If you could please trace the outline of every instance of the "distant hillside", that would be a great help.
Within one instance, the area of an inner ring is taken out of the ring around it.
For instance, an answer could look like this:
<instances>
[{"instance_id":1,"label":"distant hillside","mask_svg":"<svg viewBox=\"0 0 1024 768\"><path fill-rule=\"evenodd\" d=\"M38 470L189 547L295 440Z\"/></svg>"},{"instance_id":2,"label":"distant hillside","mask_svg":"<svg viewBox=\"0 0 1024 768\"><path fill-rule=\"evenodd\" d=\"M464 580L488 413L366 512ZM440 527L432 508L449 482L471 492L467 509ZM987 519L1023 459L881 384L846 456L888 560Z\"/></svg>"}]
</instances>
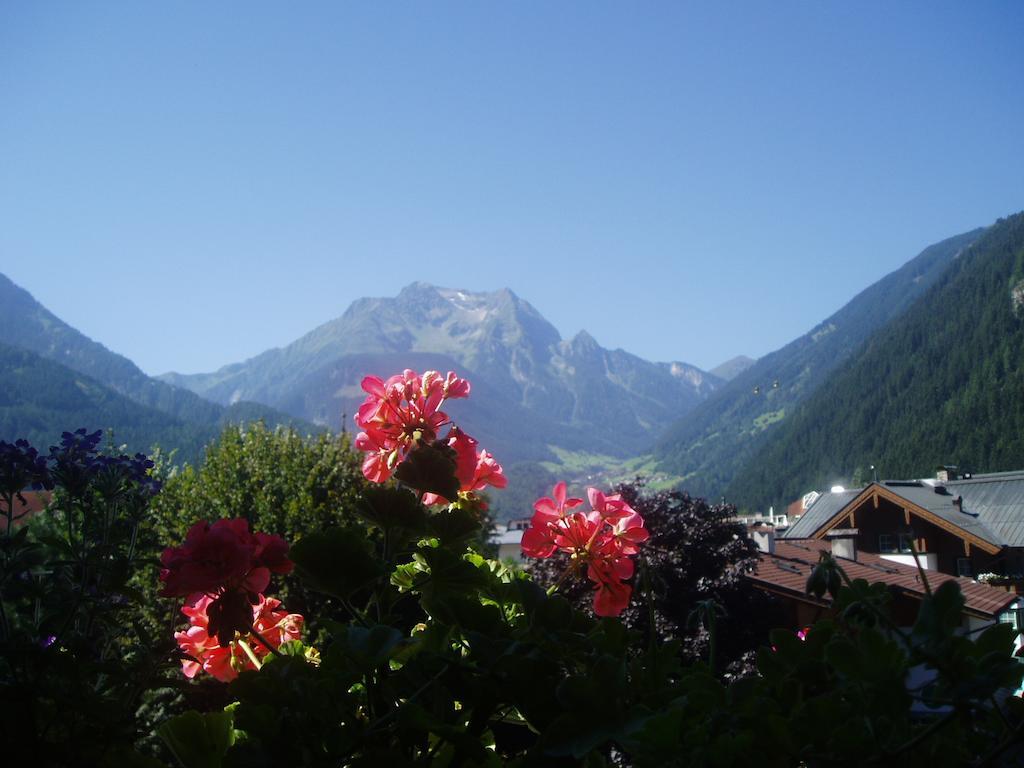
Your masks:
<instances>
[{"instance_id":1,"label":"distant hillside","mask_svg":"<svg viewBox=\"0 0 1024 768\"><path fill-rule=\"evenodd\" d=\"M164 450L179 449L177 459L195 463L202 455L202 449L220 430L215 424L203 426L177 419L153 408L136 403L91 377L27 351L0 344L0 432L0 440L27 439L44 453L50 445L58 443L62 432L84 427L90 430L112 429L115 444L127 444L130 450L147 452L158 443Z\"/></svg>"},{"instance_id":2,"label":"distant hillside","mask_svg":"<svg viewBox=\"0 0 1024 768\"><path fill-rule=\"evenodd\" d=\"M875 465L881 477L903 478L929 476L939 464L952 463L979 473L1024 468L1024 213L999 221L961 255L904 315L879 332L777 429L772 441L757 452L728 488L729 499L750 506L786 501L813 488L820 489L835 478L869 477L869 465Z\"/></svg>"},{"instance_id":3,"label":"distant hillside","mask_svg":"<svg viewBox=\"0 0 1024 768\"><path fill-rule=\"evenodd\" d=\"M877 330L899 316L937 282L964 249L984 231L980 229L934 244L899 269L864 290L832 316L795 341L766 356L714 392L705 402L679 420L661 439L655 449L661 471L682 477L684 487L694 494L718 497L757 452L770 442L797 405L815 392L831 373Z\"/></svg>"},{"instance_id":4,"label":"distant hillside","mask_svg":"<svg viewBox=\"0 0 1024 768\"><path fill-rule=\"evenodd\" d=\"M350 418L363 396L358 383L368 373L386 376L408 367L452 369L471 379L476 391L469 401L451 405L452 414L488 448L507 461L553 459L551 445L624 457L649 446L664 424L700 403L721 380L685 363L651 363L621 350L606 350L584 331L568 341L528 303L508 290L477 293L414 283L392 298L358 299L340 317L317 328L291 344L209 374L189 375L168 374L161 378L223 404L248 398L337 429L345 412Z\"/></svg>"},{"instance_id":5,"label":"distant hillside","mask_svg":"<svg viewBox=\"0 0 1024 768\"><path fill-rule=\"evenodd\" d=\"M756 360L741 354L711 369L708 373L725 381L730 381L743 372L755 364Z\"/></svg>"},{"instance_id":6,"label":"distant hillside","mask_svg":"<svg viewBox=\"0 0 1024 768\"><path fill-rule=\"evenodd\" d=\"M254 403L240 404L231 409L202 398L190 391L147 376L133 362L90 339L63 321L34 299L28 292L0 273L0 343L29 351L89 377L140 405L155 409L177 420L207 428L230 422L263 420L270 425L293 423L299 428L314 428L264 405Z\"/></svg>"}]
</instances>

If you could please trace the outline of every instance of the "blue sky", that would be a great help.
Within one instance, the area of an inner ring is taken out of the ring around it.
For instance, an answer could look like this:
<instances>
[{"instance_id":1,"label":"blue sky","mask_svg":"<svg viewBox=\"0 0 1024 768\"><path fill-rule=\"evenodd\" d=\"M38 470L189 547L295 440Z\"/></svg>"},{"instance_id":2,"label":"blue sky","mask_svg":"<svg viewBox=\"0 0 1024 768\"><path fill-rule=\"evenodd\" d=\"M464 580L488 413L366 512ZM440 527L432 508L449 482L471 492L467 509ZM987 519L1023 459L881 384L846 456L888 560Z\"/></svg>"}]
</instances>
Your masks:
<instances>
[{"instance_id":1,"label":"blue sky","mask_svg":"<svg viewBox=\"0 0 1024 768\"><path fill-rule=\"evenodd\" d=\"M355 297L393 295L413 279L481 291L508 286L532 303L568 337L584 327L602 343L658 360L678 359L709 367L737 354L762 355L803 333L861 290L933 242L1024 209L1024 3L569 2L349 3L320 2L28 3L0 0L0 269L61 317L152 373L206 371L284 344L343 311Z\"/></svg>"}]
</instances>

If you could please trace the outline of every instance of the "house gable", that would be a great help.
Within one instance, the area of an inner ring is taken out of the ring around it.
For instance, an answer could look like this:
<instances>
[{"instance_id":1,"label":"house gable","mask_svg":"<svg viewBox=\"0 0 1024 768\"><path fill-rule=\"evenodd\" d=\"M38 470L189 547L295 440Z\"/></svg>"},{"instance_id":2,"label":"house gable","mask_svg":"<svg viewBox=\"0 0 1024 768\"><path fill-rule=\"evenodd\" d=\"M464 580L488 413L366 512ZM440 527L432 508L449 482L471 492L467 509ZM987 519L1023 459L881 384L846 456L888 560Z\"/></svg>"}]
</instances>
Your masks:
<instances>
[{"instance_id":1,"label":"house gable","mask_svg":"<svg viewBox=\"0 0 1024 768\"><path fill-rule=\"evenodd\" d=\"M969 556L971 547L975 547L983 552L992 555L998 554L1002 549L1001 543L989 539L974 531L968 530L952 521L897 492L891 487L878 483L873 483L868 486L821 525L811 534L812 538L821 539L832 529L841 527L858 528L858 517L862 523L866 516L879 509L883 500L888 502L903 511L905 525L910 528L913 517L917 517L931 525L948 533L964 542L964 555ZM905 487L921 487L908 485Z\"/></svg>"}]
</instances>

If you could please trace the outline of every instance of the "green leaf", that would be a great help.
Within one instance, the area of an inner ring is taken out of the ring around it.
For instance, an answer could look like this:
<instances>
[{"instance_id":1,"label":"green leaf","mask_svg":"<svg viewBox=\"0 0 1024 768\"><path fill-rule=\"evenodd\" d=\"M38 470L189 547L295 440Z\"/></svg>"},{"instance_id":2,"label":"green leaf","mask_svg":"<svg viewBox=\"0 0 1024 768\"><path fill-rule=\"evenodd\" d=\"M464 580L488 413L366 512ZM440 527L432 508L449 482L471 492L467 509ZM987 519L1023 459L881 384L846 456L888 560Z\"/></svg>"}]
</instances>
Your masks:
<instances>
[{"instance_id":1,"label":"green leaf","mask_svg":"<svg viewBox=\"0 0 1024 768\"><path fill-rule=\"evenodd\" d=\"M204 714L192 710L169 719L157 728L157 733L184 768L219 768L227 751L234 742L233 716L227 712L210 712Z\"/></svg>"},{"instance_id":2,"label":"green leaf","mask_svg":"<svg viewBox=\"0 0 1024 768\"><path fill-rule=\"evenodd\" d=\"M488 577L486 573L462 557L446 549L429 547L420 550L414 557L422 560L428 568L431 578L423 586L422 593L440 596L450 594L459 597L470 595L488 584Z\"/></svg>"},{"instance_id":3,"label":"green leaf","mask_svg":"<svg viewBox=\"0 0 1024 768\"><path fill-rule=\"evenodd\" d=\"M408 489L396 488L383 485L373 485L365 490L356 508L358 514L373 525L383 530L390 529L399 529L420 535L427 530L427 510Z\"/></svg>"},{"instance_id":4,"label":"green leaf","mask_svg":"<svg viewBox=\"0 0 1024 768\"><path fill-rule=\"evenodd\" d=\"M403 639L402 634L395 628L383 625L378 625L368 628L351 625L333 625L332 632L334 642L328 650L332 658L338 658L357 675L368 674L389 660Z\"/></svg>"},{"instance_id":5,"label":"green leaf","mask_svg":"<svg viewBox=\"0 0 1024 768\"><path fill-rule=\"evenodd\" d=\"M456 464L454 451L441 441L430 444L422 444L410 453L397 469L394 476L403 483L421 492L433 493L450 500L456 500L461 485L455 475Z\"/></svg>"},{"instance_id":6,"label":"green leaf","mask_svg":"<svg viewBox=\"0 0 1024 768\"><path fill-rule=\"evenodd\" d=\"M296 572L311 589L345 599L383 574L382 565L369 551L365 535L349 528L332 528L325 531L304 537L291 548L290 556L296 566Z\"/></svg>"},{"instance_id":7,"label":"green leaf","mask_svg":"<svg viewBox=\"0 0 1024 768\"><path fill-rule=\"evenodd\" d=\"M1004 623L998 623L983 631L975 642L975 655L982 658L990 653L997 653L1003 656L1011 656L1016 632L1010 624Z\"/></svg>"},{"instance_id":8,"label":"green leaf","mask_svg":"<svg viewBox=\"0 0 1024 768\"><path fill-rule=\"evenodd\" d=\"M952 636L955 630L960 626L964 600L958 584L955 580L948 580L940 585L933 593L923 599L913 631L913 635L921 640L927 645L933 646Z\"/></svg>"},{"instance_id":9,"label":"green leaf","mask_svg":"<svg viewBox=\"0 0 1024 768\"><path fill-rule=\"evenodd\" d=\"M478 534L481 528L480 516L475 510L458 505L454 505L439 511L428 518L428 525L430 533L438 538L445 546L458 547L463 545Z\"/></svg>"}]
</instances>

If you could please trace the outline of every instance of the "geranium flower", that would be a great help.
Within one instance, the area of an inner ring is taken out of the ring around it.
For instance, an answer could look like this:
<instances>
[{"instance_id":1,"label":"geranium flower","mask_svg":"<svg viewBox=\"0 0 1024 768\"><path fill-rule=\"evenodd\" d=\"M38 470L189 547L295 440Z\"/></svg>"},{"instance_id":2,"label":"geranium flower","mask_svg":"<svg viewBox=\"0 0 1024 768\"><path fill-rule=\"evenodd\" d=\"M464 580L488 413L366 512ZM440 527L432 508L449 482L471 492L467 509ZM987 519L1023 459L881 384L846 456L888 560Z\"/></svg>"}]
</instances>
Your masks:
<instances>
[{"instance_id":1,"label":"geranium flower","mask_svg":"<svg viewBox=\"0 0 1024 768\"><path fill-rule=\"evenodd\" d=\"M566 483L560 482L553 488L553 497L543 497L534 504L535 513L521 540L523 554L530 557L547 558L560 551L570 556L570 568L577 572L586 564L586 577L595 583L594 612L601 616L619 616L628 604L632 589L626 582L634 575L635 566L631 557L639 553L639 545L650 537L641 516L618 495L607 496L596 488L587 488L587 494L592 508L590 512L570 511L582 503L582 499L567 498Z\"/></svg>"},{"instance_id":2,"label":"geranium flower","mask_svg":"<svg viewBox=\"0 0 1024 768\"><path fill-rule=\"evenodd\" d=\"M459 481L461 492L466 493L481 490L488 486L503 488L507 486L507 479L504 475L502 467L490 453L484 450L477 451L477 441L457 427L453 427L448 438L448 446L454 450L456 455L456 477ZM429 493L424 495L422 500L424 504L450 503L450 500L436 494Z\"/></svg>"},{"instance_id":3,"label":"geranium flower","mask_svg":"<svg viewBox=\"0 0 1024 768\"><path fill-rule=\"evenodd\" d=\"M182 658L182 673L191 680L203 670L222 682L231 682L243 669L257 669L253 656L260 661L272 652L263 644L264 640L276 649L285 642L300 639L304 621L302 615L289 613L281 607L280 601L260 595L257 603L252 606L251 625L260 634L259 638L250 633L239 632L232 641L222 644L210 633L208 612L213 601L211 596L199 593L191 596L181 610L189 619L190 626L187 630L174 633L180 650L191 658ZM248 652L241 644L248 646Z\"/></svg>"},{"instance_id":4,"label":"geranium flower","mask_svg":"<svg viewBox=\"0 0 1024 768\"><path fill-rule=\"evenodd\" d=\"M375 376L366 376L360 384L368 396L355 414L355 421L362 431L357 435L356 444L358 449L369 453L363 464L363 473L371 482L385 482L409 452L422 442L429 443L436 441L440 429L451 421L440 408L446 400L467 397L470 391L469 382L450 372L443 379L438 371L427 371L422 376L407 368L403 373L391 377L385 381Z\"/></svg>"},{"instance_id":5,"label":"geranium flower","mask_svg":"<svg viewBox=\"0 0 1024 768\"><path fill-rule=\"evenodd\" d=\"M543 497L537 500L534 505L535 514L543 516L538 519L547 519L554 521L565 517L568 511L583 503L583 498L567 498L567 484L562 480L553 487L553 497Z\"/></svg>"},{"instance_id":6,"label":"geranium flower","mask_svg":"<svg viewBox=\"0 0 1024 768\"><path fill-rule=\"evenodd\" d=\"M164 585L159 594L164 597L189 595L197 592L213 595L233 590L241 590L253 595L263 592L269 583L271 572L282 574L290 572L294 566L287 557L288 543L276 535L249 532L247 521L243 518L218 520L212 524L205 521L198 522L190 528L182 546L166 548L161 557L163 568L159 576Z\"/></svg>"}]
</instances>

